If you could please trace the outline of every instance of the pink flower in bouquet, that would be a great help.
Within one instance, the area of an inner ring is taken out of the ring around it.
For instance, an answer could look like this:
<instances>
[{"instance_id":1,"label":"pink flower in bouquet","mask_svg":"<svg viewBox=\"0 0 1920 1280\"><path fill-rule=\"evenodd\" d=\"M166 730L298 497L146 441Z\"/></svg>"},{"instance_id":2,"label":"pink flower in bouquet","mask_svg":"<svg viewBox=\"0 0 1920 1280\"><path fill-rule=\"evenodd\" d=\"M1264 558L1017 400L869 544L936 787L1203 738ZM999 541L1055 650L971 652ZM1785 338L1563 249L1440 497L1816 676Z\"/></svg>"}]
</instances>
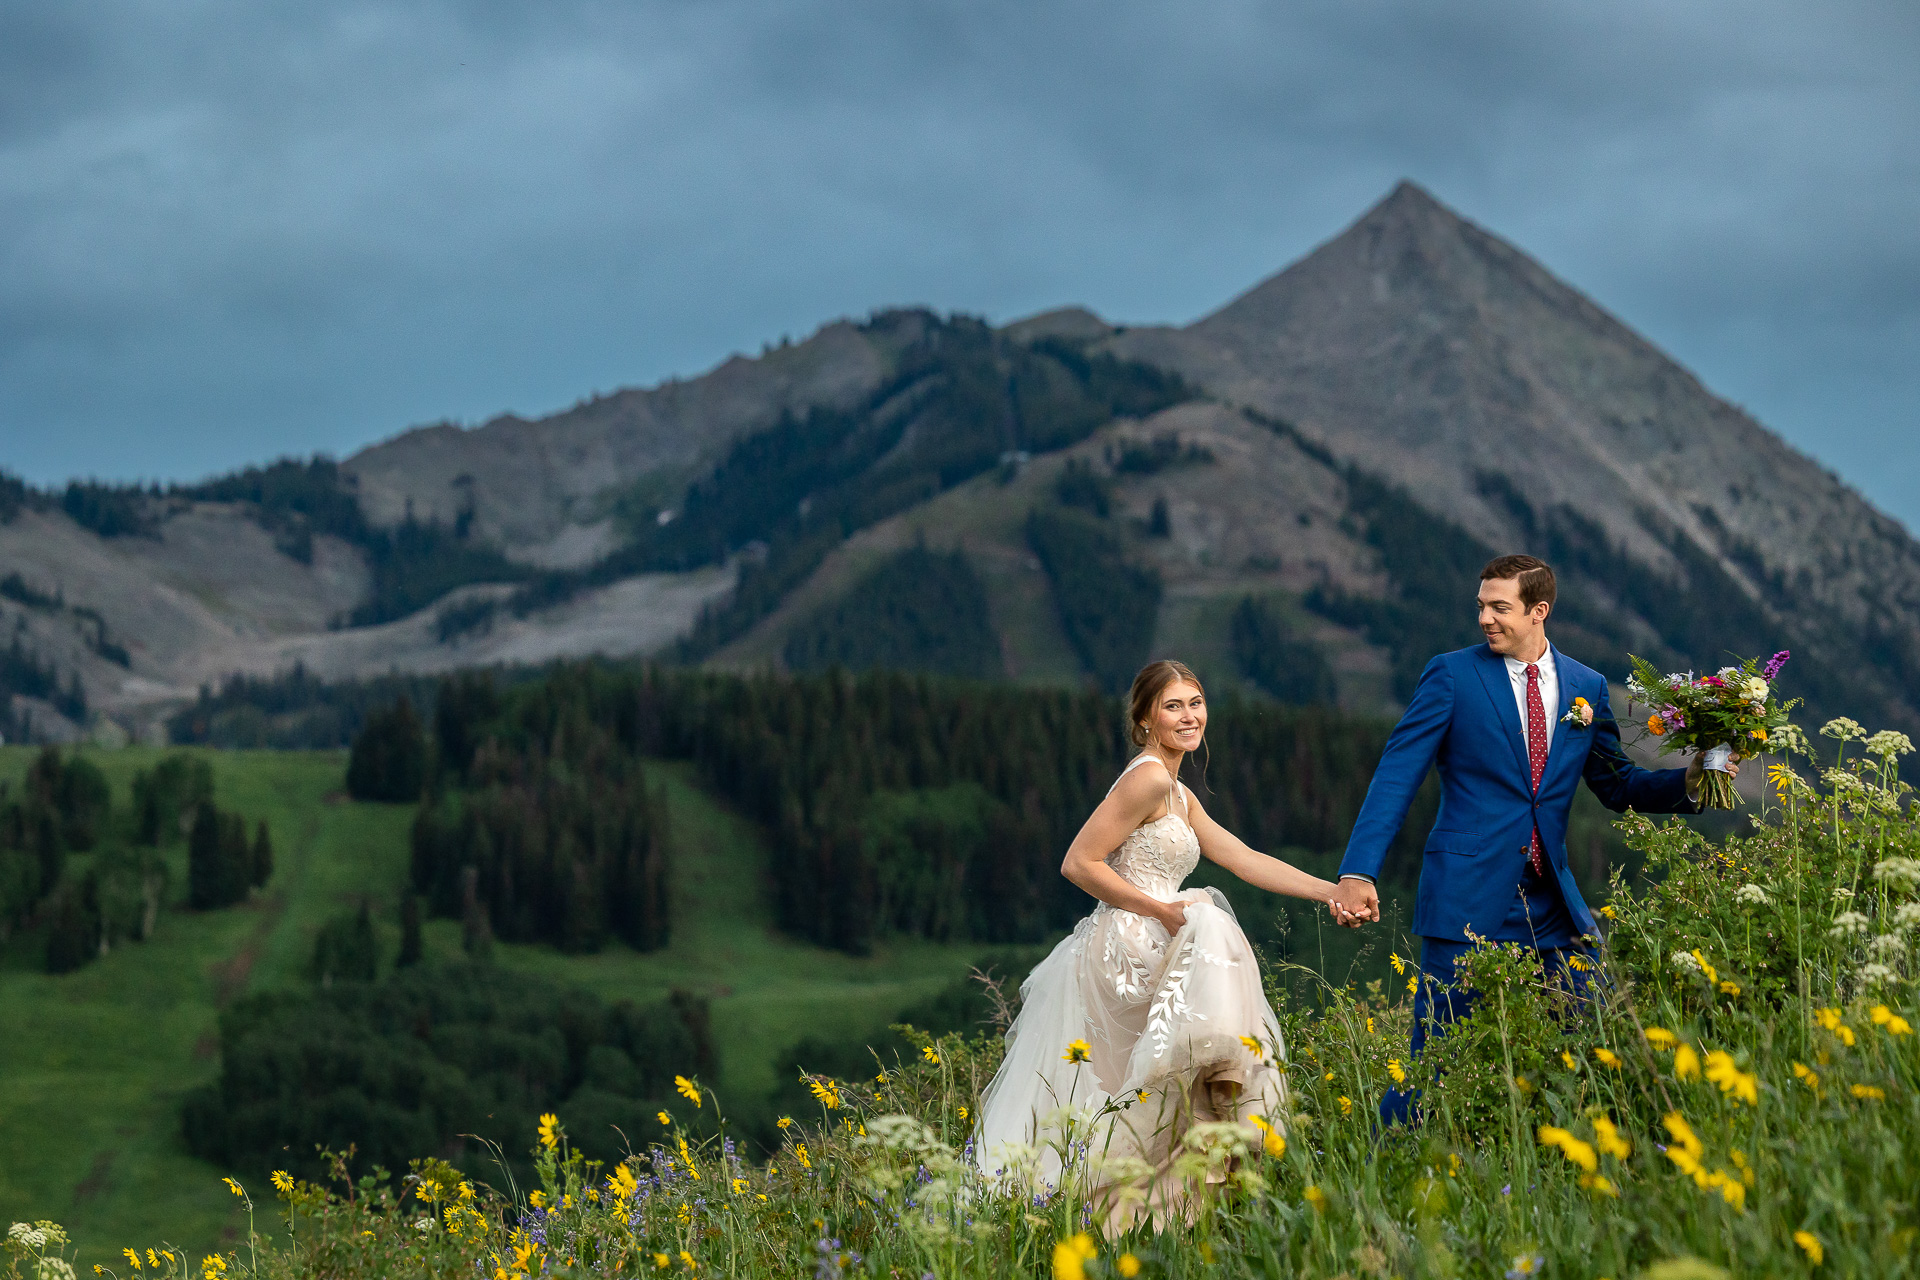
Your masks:
<instances>
[{"instance_id":1,"label":"pink flower in bouquet","mask_svg":"<svg viewBox=\"0 0 1920 1280\"><path fill-rule=\"evenodd\" d=\"M1700 679L1696 682L1698 686L1709 687L1724 687L1724 681L1717 676L1708 676Z\"/></svg>"},{"instance_id":2,"label":"pink flower in bouquet","mask_svg":"<svg viewBox=\"0 0 1920 1280\"><path fill-rule=\"evenodd\" d=\"M1684 730L1688 723L1685 715L1677 706L1667 705L1658 712L1659 716L1669 731L1677 731Z\"/></svg>"}]
</instances>

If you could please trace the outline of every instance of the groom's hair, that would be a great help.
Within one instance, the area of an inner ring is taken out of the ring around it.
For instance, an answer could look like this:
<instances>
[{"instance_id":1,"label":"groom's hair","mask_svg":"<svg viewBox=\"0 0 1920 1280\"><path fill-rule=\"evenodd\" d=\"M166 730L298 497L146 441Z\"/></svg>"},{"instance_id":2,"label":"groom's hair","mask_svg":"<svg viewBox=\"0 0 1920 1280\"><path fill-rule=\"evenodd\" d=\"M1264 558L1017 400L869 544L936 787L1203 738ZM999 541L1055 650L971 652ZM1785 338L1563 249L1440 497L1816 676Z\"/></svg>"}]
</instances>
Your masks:
<instances>
[{"instance_id":1,"label":"groom's hair","mask_svg":"<svg viewBox=\"0 0 1920 1280\"><path fill-rule=\"evenodd\" d=\"M1500 556L1487 563L1480 575L1480 581L1517 579L1522 606L1529 610L1542 601L1552 605L1557 597L1556 579L1552 568L1543 561L1530 555L1517 554Z\"/></svg>"}]
</instances>

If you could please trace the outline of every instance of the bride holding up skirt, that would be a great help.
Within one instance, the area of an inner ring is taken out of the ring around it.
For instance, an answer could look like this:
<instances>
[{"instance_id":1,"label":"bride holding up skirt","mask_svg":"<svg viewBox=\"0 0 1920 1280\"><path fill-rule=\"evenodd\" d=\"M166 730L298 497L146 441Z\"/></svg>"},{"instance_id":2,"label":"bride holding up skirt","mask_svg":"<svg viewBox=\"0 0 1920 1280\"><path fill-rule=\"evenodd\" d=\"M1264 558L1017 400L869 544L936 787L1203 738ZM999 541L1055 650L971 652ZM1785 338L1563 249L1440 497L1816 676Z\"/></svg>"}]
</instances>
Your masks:
<instances>
[{"instance_id":1,"label":"bride holding up skirt","mask_svg":"<svg viewBox=\"0 0 1920 1280\"><path fill-rule=\"evenodd\" d=\"M1287 1087L1277 1066L1285 1051L1254 954L1225 897L1216 890L1181 888L1203 855L1259 889L1327 902L1337 923L1358 924L1332 904L1336 886L1250 848L1212 820L1177 777L1181 761L1203 738L1207 712L1201 683L1183 664L1160 660L1139 672L1130 697L1132 737L1144 750L1131 761L1068 849L1062 874L1101 901L1022 983L1023 1008L1007 1033L1004 1061L983 1095L973 1146L975 1160L989 1177L1025 1165L1050 1188L1061 1182L1065 1151L1084 1164L1081 1179L1091 1199L1111 1201L1111 1227L1130 1223L1142 1191L1156 1216L1189 1210L1192 1188L1173 1174L1172 1164L1193 1124L1238 1121L1257 1145L1259 1122L1282 1132Z\"/></svg>"}]
</instances>

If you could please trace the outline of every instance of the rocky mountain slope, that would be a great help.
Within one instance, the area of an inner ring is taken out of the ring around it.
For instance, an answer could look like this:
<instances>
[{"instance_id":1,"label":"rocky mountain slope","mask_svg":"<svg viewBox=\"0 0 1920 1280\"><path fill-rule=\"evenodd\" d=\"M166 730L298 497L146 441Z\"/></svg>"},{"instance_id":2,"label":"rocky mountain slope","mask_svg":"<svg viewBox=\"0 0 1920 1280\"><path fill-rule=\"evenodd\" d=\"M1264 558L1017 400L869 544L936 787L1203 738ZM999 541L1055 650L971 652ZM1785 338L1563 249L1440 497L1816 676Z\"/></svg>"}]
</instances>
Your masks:
<instances>
[{"instance_id":1,"label":"rocky mountain slope","mask_svg":"<svg viewBox=\"0 0 1920 1280\"><path fill-rule=\"evenodd\" d=\"M1073 308L1001 328L915 310L828 325L806 341L732 359L702 377L591 399L551 418L414 429L281 490L253 482L126 498L147 516L83 529L91 506L28 501L0 526L1 628L58 680L81 676L90 711L67 717L44 695L26 701L48 733L103 712L133 731L228 671L267 675L298 662L330 679L596 653L654 653L736 667L882 660L1047 681L1102 679L1151 652L1179 652L1225 684L1391 712L1429 652L1471 640L1471 577L1486 555L1524 547L1553 559L1567 584L1554 633L1573 653L1617 673L1629 650L1666 662L1717 665L1726 653L1794 647L1796 685L1822 712L1920 726L1920 550L1906 531L1521 252L1404 184L1334 240L1203 320L1184 328L1120 328ZM989 615L972 657L926 641L956 607Z\"/></svg>"}]
</instances>

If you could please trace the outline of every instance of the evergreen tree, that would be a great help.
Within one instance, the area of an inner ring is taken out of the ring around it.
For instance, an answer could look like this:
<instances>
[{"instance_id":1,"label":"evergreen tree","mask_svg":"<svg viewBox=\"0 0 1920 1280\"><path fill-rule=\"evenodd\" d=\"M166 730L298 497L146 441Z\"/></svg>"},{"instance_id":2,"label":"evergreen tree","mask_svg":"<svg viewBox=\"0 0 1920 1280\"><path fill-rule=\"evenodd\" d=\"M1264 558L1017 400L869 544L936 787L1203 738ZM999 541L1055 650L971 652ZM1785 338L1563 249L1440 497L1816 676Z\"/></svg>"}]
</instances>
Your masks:
<instances>
[{"instance_id":1,"label":"evergreen tree","mask_svg":"<svg viewBox=\"0 0 1920 1280\"><path fill-rule=\"evenodd\" d=\"M211 802L197 807L188 842L189 905L198 911L231 905L244 899L248 889L250 856L246 846L244 828L237 815L222 814Z\"/></svg>"},{"instance_id":2,"label":"evergreen tree","mask_svg":"<svg viewBox=\"0 0 1920 1280\"><path fill-rule=\"evenodd\" d=\"M274 857L269 830L266 821L262 820L257 824L255 837L249 858L250 883L257 887L264 887L272 876L274 865Z\"/></svg>"},{"instance_id":3,"label":"evergreen tree","mask_svg":"<svg viewBox=\"0 0 1920 1280\"><path fill-rule=\"evenodd\" d=\"M369 905L364 900L356 911L335 916L316 935L309 968L310 976L323 987L330 987L337 981L371 982L376 975L378 958Z\"/></svg>"},{"instance_id":4,"label":"evergreen tree","mask_svg":"<svg viewBox=\"0 0 1920 1280\"><path fill-rule=\"evenodd\" d=\"M405 968L418 964L423 957L422 923L419 896L409 890L403 897L401 911L401 922L402 934L399 952L396 958L396 968Z\"/></svg>"},{"instance_id":5,"label":"evergreen tree","mask_svg":"<svg viewBox=\"0 0 1920 1280\"><path fill-rule=\"evenodd\" d=\"M419 800L426 776L426 743L409 699L402 697L387 710L371 715L352 745L346 777L347 791L356 800L408 803Z\"/></svg>"},{"instance_id":6,"label":"evergreen tree","mask_svg":"<svg viewBox=\"0 0 1920 1280\"><path fill-rule=\"evenodd\" d=\"M97 912L91 910L82 886L77 886L69 882L54 894L46 956L46 970L52 974L64 974L78 969L99 955L99 929Z\"/></svg>"}]
</instances>

